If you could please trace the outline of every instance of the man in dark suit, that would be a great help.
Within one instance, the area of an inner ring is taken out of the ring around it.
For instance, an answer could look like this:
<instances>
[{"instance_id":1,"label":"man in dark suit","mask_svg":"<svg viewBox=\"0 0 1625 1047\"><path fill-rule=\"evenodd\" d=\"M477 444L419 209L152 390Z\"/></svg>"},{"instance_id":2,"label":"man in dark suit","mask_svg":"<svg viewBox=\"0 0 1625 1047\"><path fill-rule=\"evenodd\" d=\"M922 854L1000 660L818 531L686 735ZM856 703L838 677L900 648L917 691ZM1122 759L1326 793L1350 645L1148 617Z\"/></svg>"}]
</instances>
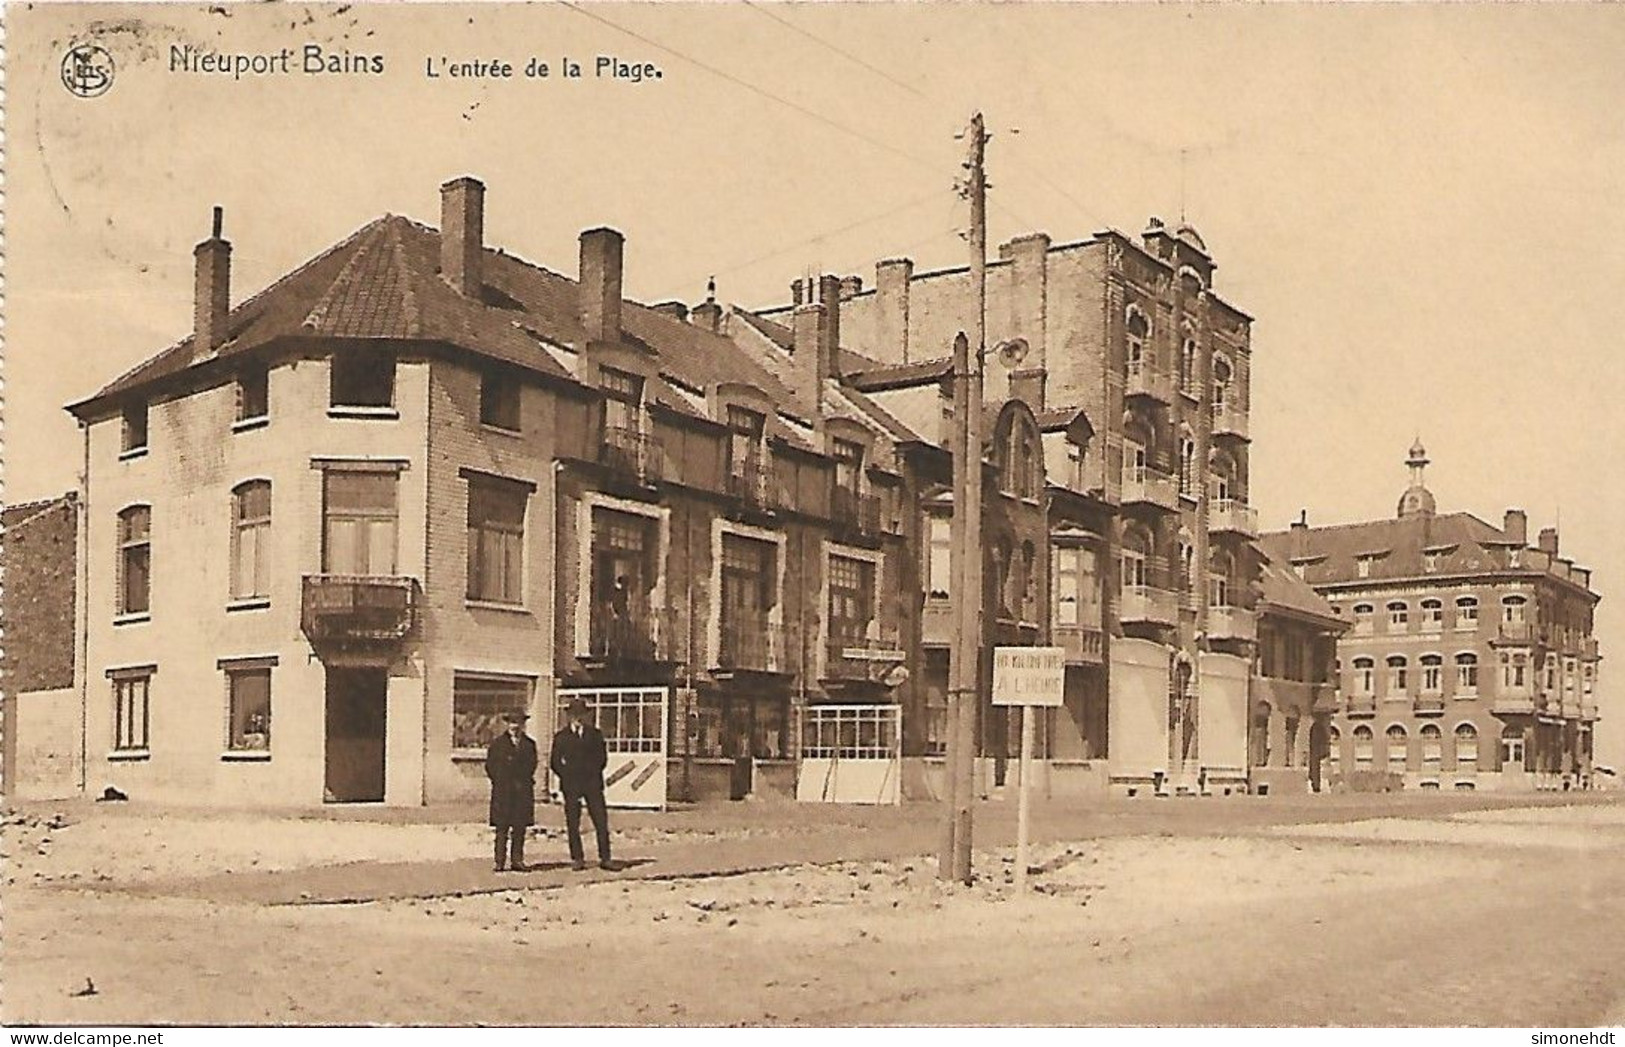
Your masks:
<instances>
[{"instance_id":1,"label":"man in dark suit","mask_svg":"<svg viewBox=\"0 0 1625 1047\"><path fill-rule=\"evenodd\" d=\"M612 870L608 821L604 792L603 773L607 764L606 740L594 724L590 708L584 700L576 698L567 706L568 725L553 737L550 766L559 779L564 799L566 824L570 853L576 870L586 869L586 863L580 828L581 806L585 803L595 830L600 868Z\"/></svg>"},{"instance_id":2,"label":"man in dark suit","mask_svg":"<svg viewBox=\"0 0 1625 1047\"><path fill-rule=\"evenodd\" d=\"M494 831L494 871L503 871L506 857L508 867L515 871L525 871L524 842L527 831L534 821L534 781L538 763L538 752L535 741L524 733L525 714L516 712L505 715L506 729L490 743L485 763L486 773L491 782L489 821Z\"/></svg>"}]
</instances>

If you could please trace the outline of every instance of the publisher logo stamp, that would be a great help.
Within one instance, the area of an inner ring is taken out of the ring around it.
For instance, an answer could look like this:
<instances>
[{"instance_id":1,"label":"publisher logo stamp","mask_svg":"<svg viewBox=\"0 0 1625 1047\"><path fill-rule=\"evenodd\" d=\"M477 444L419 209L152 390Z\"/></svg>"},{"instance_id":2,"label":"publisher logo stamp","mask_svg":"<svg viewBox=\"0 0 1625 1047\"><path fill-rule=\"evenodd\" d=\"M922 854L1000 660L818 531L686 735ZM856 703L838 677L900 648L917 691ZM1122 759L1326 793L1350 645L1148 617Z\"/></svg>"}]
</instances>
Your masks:
<instances>
[{"instance_id":1,"label":"publisher logo stamp","mask_svg":"<svg viewBox=\"0 0 1625 1047\"><path fill-rule=\"evenodd\" d=\"M114 63L109 51L94 43L79 43L72 46L64 56L61 67L61 79L67 90L78 97L91 98L103 94L111 87L114 76Z\"/></svg>"}]
</instances>

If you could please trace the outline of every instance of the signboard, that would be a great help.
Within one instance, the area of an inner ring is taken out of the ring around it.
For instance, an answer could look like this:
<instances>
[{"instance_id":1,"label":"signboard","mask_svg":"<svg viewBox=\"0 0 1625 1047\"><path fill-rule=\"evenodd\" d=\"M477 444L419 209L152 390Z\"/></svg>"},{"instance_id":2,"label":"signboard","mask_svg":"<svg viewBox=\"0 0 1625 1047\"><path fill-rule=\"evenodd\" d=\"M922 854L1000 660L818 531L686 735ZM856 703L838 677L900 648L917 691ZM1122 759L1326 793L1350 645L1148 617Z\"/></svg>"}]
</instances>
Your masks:
<instances>
[{"instance_id":1,"label":"signboard","mask_svg":"<svg viewBox=\"0 0 1625 1047\"><path fill-rule=\"evenodd\" d=\"M1059 647L1000 647L994 648L994 667L992 704L1003 706L1031 706L1058 707L1063 704L1065 661L1064 649Z\"/></svg>"}]
</instances>

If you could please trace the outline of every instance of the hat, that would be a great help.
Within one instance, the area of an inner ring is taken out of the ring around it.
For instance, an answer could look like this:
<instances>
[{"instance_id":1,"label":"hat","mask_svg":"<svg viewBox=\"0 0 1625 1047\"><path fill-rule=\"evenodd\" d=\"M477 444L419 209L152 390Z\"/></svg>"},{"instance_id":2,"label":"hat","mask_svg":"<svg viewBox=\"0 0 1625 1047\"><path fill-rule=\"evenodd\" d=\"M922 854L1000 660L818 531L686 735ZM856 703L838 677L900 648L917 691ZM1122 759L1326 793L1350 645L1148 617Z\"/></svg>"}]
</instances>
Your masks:
<instances>
[{"instance_id":1,"label":"hat","mask_svg":"<svg viewBox=\"0 0 1625 1047\"><path fill-rule=\"evenodd\" d=\"M515 724L523 724L528 719L528 715L524 712L520 711L510 711L503 714L503 720L508 723Z\"/></svg>"},{"instance_id":2,"label":"hat","mask_svg":"<svg viewBox=\"0 0 1625 1047\"><path fill-rule=\"evenodd\" d=\"M584 717L590 714L591 711L589 706L585 700L578 697L571 700L566 707L566 713L571 716L580 716Z\"/></svg>"}]
</instances>

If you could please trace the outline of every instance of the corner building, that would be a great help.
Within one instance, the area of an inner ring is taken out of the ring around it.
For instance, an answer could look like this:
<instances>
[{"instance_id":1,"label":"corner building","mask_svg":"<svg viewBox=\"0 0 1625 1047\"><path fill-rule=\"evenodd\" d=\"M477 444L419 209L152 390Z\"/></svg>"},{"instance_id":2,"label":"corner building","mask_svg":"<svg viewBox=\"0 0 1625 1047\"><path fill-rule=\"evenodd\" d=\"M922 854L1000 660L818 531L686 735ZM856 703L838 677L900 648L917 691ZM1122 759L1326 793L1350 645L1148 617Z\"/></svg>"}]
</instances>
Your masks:
<instances>
[{"instance_id":1,"label":"corner building","mask_svg":"<svg viewBox=\"0 0 1625 1047\"><path fill-rule=\"evenodd\" d=\"M1530 547L1526 513L1508 508L1499 529L1467 513L1440 513L1424 481L1429 458L1418 440L1405 461L1412 475L1392 519L1318 527L1303 521L1264 538L1264 546L1330 602L1347 628L1337 646L1343 698L1333 718L1321 775L1334 786L1353 789L1556 790L1591 787L1594 726L1599 718L1599 648L1592 631L1598 594L1591 589L1591 573L1560 553L1558 530L1545 527Z\"/></svg>"}]
</instances>

